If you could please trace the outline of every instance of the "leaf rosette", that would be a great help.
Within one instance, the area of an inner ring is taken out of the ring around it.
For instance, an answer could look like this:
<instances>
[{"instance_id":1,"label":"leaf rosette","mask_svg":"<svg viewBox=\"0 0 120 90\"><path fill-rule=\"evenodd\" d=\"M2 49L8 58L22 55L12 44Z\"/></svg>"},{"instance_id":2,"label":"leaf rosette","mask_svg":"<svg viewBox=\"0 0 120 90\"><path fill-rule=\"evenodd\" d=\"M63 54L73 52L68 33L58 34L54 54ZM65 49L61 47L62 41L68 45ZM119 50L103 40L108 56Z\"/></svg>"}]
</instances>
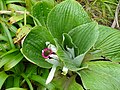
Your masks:
<instances>
[{"instance_id":1,"label":"leaf rosette","mask_svg":"<svg viewBox=\"0 0 120 90\"><path fill-rule=\"evenodd\" d=\"M27 58L26 59L35 64L43 68L50 68L52 67L50 74L48 77L51 76L53 77L53 73L55 73L56 67L59 66L63 68L63 74L66 75L68 71L68 70L75 71L80 70L80 66L83 60L85 55L95 43L96 42L99 35L98 26L99 25L95 22L92 22L92 21L79 3L73 0L67 0L55 6L49 13L47 17L47 27L42 26L38 26L34 27L26 37L24 41L22 47L23 45L22 51L23 55ZM56 49L56 52L53 51L51 47L48 45L51 45ZM48 44L45 43L50 43ZM57 60L56 58L57 56Z\"/></svg>"}]
</instances>

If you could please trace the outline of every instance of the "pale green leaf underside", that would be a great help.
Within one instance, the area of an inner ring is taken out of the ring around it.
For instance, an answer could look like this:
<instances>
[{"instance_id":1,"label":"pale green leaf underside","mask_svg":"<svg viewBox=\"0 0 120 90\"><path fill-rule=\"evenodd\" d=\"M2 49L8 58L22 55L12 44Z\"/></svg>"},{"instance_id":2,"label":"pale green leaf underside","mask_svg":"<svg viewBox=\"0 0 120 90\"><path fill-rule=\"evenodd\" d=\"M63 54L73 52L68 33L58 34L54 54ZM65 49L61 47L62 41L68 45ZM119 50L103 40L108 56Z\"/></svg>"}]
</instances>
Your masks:
<instances>
[{"instance_id":1,"label":"pale green leaf underside","mask_svg":"<svg viewBox=\"0 0 120 90\"><path fill-rule=\"evenodd\" d=\"M31 62L34 62L32 63L36 64L41 67L46 68L50 68L51 66L52 65L45 61L45 60L42 56L42 50L46 48L47 48L45 44L47 43L45 42L51 42L49 43L54 44L53 38L49 32L45 27L37 26L36 28L35 26L27 36L25 40L24 41L22 51L23 54L26 58L28 60Z\"/></svg>"},{"instance_id":2,"label":"pale green leaf underside","mask_svg":"<svg viewBox=\"0 0 120 90\"><path fill-rule=\"evenodd\" d=\"M77 26L91 21L91 20L80 4L74 0L66 0L59 4L49 13L48 18L47 24L49 29L54 37L60 40L61 43L62 40L62 34L65 33L69 32L69 31Z\"/></svg>"},{"instance_id":3,"label":"pale green leaf underside","mask_svg":"<svg viewBox=\"0 0 120 90\"><path fill-rule=\"evenodd\" d=\"M100 25L99 26L99 30L100 34L98 39L95 45L95 49L102 51L100 52L95 54L95 55L100 54L98 55L104 56L109 59L113 61L115 61L120 62L120 31L117 30L112 28Z\"/></svg>"},{"instance_id":4,"label":"pale green leaf underside","mask_svg":"<svg viewBox=\"0 0 120 90\"><path fill-rule=\"evenodd\" d=\"M81 77L83 84L86 89L95 90L119 90L120 88L120 79L119 74L120 76L120 69L119 71L120 65L118 64L106 61L98 61L96 62L91 62L85 63L88 65L88 69L84 69L78 72L78 73Z\"/></svg>"},{"instance_id":5,"label":"pale green leaf underside","mask_svg":"<svg viewBox=\"0 0 120 90\"><path fill-rule=\"evenodd\" d=\"M61 61L63 64L64 62L64 66L66 66L69 70L74 71L76 71L80 69L79 67L81 63L81 61L80 61L76 64L77 63L73 61L75 60L69 56L68 52L64 49L62 47L57 40L55 40L57 49L57 53L56 53Z\"/></svg>"},{"instance_id":6,"label":"pale green leaf underside","mask_svg":"<svg viewBox=\"0 0 120 90\"><path fill-rule=\"evenodd\" d=\"M77 27L70 31L69 34L70 35L72 39L74 44L78 47L79 51L79 54L83 54L87 52L95 43L96 42L99 35L98 26L99 25L95 22L91 22L91 23L84 24Z\"/></svg>"},{"instance_id":7,"label":"pale green leaf underside","mask_svg":"<svg viewBox=\"0 0 120 90\"><path fill-rule=\"evenodd\" d=\"M73 43L77 46L79 50L79 54L77 58L76 59L72 58L70 58L70 57L64 49L62 49L60 45L56 42L56 45L58 49L57 54L59 56L60 60L62 60L66 67L71 70L74 71L79 70L80 65L83 59L86 52L90 50L90 49L95 43L97 39L99 34L98 27L97 23L96 22L92 22L90 23L84 24L77 27L69 32L69 34L73 40Z\"/></svg>"}]
</instances>

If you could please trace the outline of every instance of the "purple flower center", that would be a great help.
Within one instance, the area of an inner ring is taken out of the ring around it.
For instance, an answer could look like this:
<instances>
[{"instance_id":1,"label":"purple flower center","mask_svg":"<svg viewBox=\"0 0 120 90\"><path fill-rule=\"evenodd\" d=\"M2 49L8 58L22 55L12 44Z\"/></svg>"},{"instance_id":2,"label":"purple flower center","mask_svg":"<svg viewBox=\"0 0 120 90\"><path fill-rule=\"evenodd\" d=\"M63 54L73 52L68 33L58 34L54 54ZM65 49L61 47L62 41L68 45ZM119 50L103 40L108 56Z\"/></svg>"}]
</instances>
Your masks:
<instances>
[{"instance_id":1,"label":"purple flower center","mask_svg":"<svg viewBox=\"0 0 120 90\"><path fill-rule=\"evenodd\" d=\"M42 57L46 59L50 57L48 56L52 54L52 50L48 48L45 48L42 52Z\"/></svg>"}]
</instances>

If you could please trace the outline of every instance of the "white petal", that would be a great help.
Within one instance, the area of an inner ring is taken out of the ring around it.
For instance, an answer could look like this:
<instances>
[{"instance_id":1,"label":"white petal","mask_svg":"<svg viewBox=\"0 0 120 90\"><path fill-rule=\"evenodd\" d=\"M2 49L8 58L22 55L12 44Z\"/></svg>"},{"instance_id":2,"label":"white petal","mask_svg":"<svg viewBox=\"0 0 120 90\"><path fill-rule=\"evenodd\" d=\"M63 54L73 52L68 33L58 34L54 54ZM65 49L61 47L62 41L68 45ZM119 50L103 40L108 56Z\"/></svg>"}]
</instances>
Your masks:
<instances>
[{"instance_id":1,"label":"white petal","mask_svg":"<svg viewBox=\"0 0 120 90\"><path fill-rule=\"evenodd\" d=\"M57 60L53 59L45 59L46 61L54 65L59 66L59 62Z\"/></svg>"},{"instance_id":2,"label":"white petal","mask_svg":"<svg viewBox=\"0 0 120 90\"><path fill-rule=\"evenodd\" d=\"M56 47L54 45L50 44L49 43L48 48L49 48L54 52L56 53L57 51Z\"/></svg>"},{"instance_id":3,"label":"white petal","mask_svg":"<svg viewBox=\"0 0 120 90\"><path fill-rule=\"evenodd\" d=\"M56 66L54 64L50 72L46 81L46 84L50 83L52 80L54 76L56 70Z\"/></svg>"},{"instance_id":4,"label":"white petal","mask_svg":"<svg viewBox=\"0 0 120 90\"><path fill-rule=\"evenodd\" d=\"M54 54L53 54L49 55L49 56L56 60L58 60L58 56Z\"/></svg>"},{"instance_id":5,"label":"white petal","mask_svg":"<svg viewBox=\"0 0 120 90\"><path fill-rule=\"evenodd\" d=\"M68 73L68 68L64 66L62 72L63 70L62 74L65 75Z\"/></svg>"},{"instance_id":6,"label":"white petal","mask_svg":"<svg viewBox=\"0 0 120 90\"><path fill-rule=\"evenodd\" d=\"M48 46L50 43L51 42L46 42L46 46Z\"/></svg>"}]
</instances>

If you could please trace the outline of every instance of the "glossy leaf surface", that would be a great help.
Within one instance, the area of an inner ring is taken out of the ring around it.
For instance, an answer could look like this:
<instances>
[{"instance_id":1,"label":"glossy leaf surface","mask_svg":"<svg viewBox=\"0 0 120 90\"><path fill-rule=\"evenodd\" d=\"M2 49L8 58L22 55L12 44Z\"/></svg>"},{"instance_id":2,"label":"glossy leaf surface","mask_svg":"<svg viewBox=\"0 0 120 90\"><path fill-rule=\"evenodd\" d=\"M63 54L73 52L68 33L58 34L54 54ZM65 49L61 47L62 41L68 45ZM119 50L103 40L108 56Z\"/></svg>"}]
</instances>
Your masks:
<instances>
[{"instance_id":1,"label":"glossy leaf surface","mask_svg":"<svg viewBox=\"0 0 120 90\"><path fill-rule=\"evenodd\" d=\"M34 28L33 28L30 33L29 33L24 41L22 51L26 59L33 63L38 65L38 66L46 68L50 68L51 66L51 64L47 63L43 57L42 56L42 50L48 47L46 47L46 42L51 42L49 43L54 44L53 38L49 32L45 27L38 26Z\"/></svg>"}]
</instances>

